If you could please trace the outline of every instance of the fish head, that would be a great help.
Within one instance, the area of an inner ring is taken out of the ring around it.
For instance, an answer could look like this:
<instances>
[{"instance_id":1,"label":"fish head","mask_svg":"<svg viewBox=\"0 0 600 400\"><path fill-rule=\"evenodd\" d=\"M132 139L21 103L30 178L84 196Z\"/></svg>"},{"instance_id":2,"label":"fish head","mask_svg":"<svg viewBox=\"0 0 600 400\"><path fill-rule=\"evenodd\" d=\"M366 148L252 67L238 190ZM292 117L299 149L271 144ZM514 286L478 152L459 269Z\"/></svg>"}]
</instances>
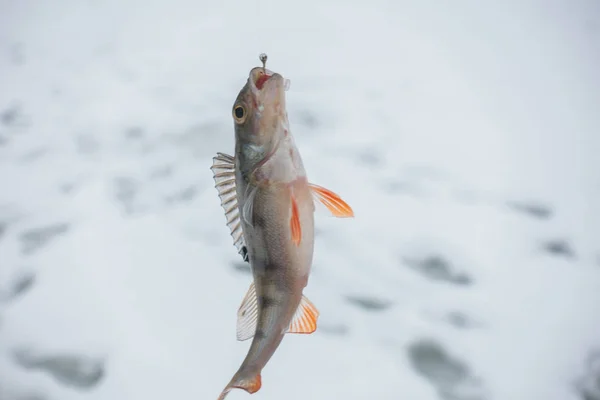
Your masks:
<instances>
[{"instance_id":1,"label":"fish head","mask_svg":"<svg viewBox=\"0 0 600 400\"><path fill-rule=\"evenodd\" d=\"M256 152L267 154L271 152L288 126L285 93L290 82L279 74L262 67L255 67L250 72L246 83L237 96L232 109L232 116L234 121L236 140L239 144L252 147Z\"/></svg>"}]
</instances>

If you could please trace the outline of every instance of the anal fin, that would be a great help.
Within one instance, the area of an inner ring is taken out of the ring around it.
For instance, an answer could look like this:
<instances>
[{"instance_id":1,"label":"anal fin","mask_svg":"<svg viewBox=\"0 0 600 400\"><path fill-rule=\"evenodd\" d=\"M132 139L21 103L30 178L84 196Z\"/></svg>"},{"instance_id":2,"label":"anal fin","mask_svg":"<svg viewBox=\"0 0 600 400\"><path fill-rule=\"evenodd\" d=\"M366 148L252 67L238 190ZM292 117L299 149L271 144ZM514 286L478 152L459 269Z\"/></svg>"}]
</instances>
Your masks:
<instances>
[{"instance_id":1,"label":"anal fin","mask_svg":"<svg viewBox=\"0 0 600 400\"><path fill-rule=\"evenodd\" d=\"M302 299L294 316L286 333L306 334L310 334L316 331L317 327L317 320L320 313L311 301L303 294Z\"/></svg>"}]
</instances>

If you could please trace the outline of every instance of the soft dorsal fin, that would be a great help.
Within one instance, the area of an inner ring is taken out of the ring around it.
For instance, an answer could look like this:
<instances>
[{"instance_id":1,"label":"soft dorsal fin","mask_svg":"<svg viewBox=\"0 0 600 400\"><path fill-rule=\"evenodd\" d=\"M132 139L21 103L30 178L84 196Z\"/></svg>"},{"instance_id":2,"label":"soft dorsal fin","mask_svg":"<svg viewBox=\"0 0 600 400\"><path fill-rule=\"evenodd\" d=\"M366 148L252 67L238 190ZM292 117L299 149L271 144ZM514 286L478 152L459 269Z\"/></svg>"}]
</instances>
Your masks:
<instances>
[{"instance_id":1,"label":"soft dorsal fin","mask_svg":"<svg viewBox=\"0 0 600 400\"><path fill-rule=\"evenodd\" d=\"M352 208L338 195L330 190L315 184L309 183L309 187L314 197L327 207L333 216L340 218L355 217Z\"/></svg>"},{"instance_id":2,"label":"soft dorsal fin","mask_svg":"<svg viewBox=\"0 0 600 400\"><path fill-rule=\"evenodd\" d=\"M221 205L224 210L227 222L234 244L246 262L247 260L247 250L240 219L236 190L234 157L223 153L218 153L213 159L213 163L211 167L216 188L221 201Z\"/></svg>"},{"instance_id":3,"label":"soft dorsal fin","mask_svg":"<svg viewBox=\"0 0 600 400\"><path fill-rule=\"evenodd\" d=\"M253 337L255 333L257 324L258 314L258 305L254 282L252 282L238 310L237 319L236 335L238 341L244 341Z\"/></svg>"},{"instance_id":4,"label":"soft dorsal fin","mask_svg":"<svg viewBox=\"0 0 600 400\"><path fill-rule=\"evenodd\" d=\"M299 306L293 318L287 331L287 333L310 334L316 331L317 327L317 320L320 313L311 301L307 297L303 295Z\"/></svg>"}]
</instances>

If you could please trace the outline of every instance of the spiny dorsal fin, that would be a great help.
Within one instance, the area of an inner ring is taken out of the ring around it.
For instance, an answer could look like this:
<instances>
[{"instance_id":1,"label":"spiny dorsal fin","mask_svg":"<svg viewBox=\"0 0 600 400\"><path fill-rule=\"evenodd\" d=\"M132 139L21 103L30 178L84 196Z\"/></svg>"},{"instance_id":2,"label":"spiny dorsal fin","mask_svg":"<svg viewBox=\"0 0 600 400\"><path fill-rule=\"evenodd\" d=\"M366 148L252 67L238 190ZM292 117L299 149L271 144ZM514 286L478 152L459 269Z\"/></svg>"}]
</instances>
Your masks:
<instances>
[{"instance_id":1,"label":"spiny dorsal fin","mask_svg":"<svg viewBox=\"0 0 600 400\"><path fill-rule=\"evenodd\" d=\"M247 250L240 220L237 196L236 191L234 157L223 153L217 153L217 156L213 158L213 163L211 168L220 200L225 213L226 219L234 244L246 262L247 260Z\"/></svg>"},{"instance_id":2,"label":"spiny dorsal fin","mask_svg":"<svg viewBox=\"0 0 600 400\"><path fill-rule=\"evenodd\" d=\"M330 190L315 184L309 183L309 187L314 197L327 207L333 216L340 218L355 217L352 208L338 195Z\"/></svg>"},{"instance_id":3,"label":"spiny dorsal fin","mask_svg":"<svg viewBox=\"0 0 600 400\"><path fill-rule=\"evenodd\" d=\"M255 333L257 324L258 314L258 305L254 282L253 282L247 292L238 310L237 319L236 335L238 341L244 341L253 337Z\"/></svg>"},{"instance_id":4,"label":"spiny dorsal fin","mask_svg":"<svg viewBox=\"0 0 600 400\"><path fill-rule=\"evenodd\" d=\"M298 308L286 333L310 334L316 331L317 327L317 320L320 313L311 301L307 297L303 295L302 299Z\"/></svg>"}]
</instances>

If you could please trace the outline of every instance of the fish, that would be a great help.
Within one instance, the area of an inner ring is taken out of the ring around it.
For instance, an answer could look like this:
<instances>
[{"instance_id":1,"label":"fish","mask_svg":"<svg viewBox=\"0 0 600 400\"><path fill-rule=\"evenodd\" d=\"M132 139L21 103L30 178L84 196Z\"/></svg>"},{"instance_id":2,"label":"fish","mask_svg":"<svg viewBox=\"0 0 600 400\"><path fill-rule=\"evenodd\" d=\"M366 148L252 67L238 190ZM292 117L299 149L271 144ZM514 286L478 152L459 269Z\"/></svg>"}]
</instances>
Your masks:
<instances>
[{"instance_id":1,"label":"fish","mask_svg":"<svg viewBox=\"0 0 600 400\"><path fill-rule=\"evenodd\" d=\"M333 216L343 218L355 217L352 208L333 191L308 181L302 158L291 133L286 106L286 93L290 82L280 74L266 68L266 54L259 57L264 65L252 68L232 107L235 138L234 156L218 151L211 167L215 184L233 242L242 258L250 264L253 279L237 312L236 337L238 341L252 340L246 357L218 398L223 400L232 389L242 389L252 395L262 387L261 373L279 346L286 334L310 334L316 331L319 312L315 305L304 295L312 265L314 246L314 222L315 204L320 201Z\"/></svg>"}]
</instances>

